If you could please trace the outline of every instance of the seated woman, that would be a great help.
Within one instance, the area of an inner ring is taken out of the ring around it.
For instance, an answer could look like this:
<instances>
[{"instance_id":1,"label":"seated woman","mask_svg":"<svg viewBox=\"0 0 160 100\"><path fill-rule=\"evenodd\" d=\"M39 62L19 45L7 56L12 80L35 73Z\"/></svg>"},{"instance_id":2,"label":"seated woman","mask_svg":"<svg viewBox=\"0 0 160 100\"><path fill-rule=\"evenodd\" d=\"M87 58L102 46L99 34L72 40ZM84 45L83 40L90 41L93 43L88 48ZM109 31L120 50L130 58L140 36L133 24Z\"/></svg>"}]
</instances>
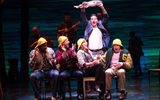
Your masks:
<instances>
[{"instance_id":1,"label":"seated woman","mask_svg":"<svg viewBox=\"0 0 160 100\"><path fill-rule=\"evenodd\" d=\"M78 46L78 50L77 54L78 60L80 67L83 71L84 72L84 76L94 76L96 77L95 84L95 88L97 92L101 92L103 91L99 88L100 86L100 84L104 82L104 74L105 76L103 69L103 63L101 61L100 57L97 57L97 59L93 59L92 53L91 52L88 48L88 44L86 40L82 38L80 38L77 42Z\"/></svg>"}]
</instances>

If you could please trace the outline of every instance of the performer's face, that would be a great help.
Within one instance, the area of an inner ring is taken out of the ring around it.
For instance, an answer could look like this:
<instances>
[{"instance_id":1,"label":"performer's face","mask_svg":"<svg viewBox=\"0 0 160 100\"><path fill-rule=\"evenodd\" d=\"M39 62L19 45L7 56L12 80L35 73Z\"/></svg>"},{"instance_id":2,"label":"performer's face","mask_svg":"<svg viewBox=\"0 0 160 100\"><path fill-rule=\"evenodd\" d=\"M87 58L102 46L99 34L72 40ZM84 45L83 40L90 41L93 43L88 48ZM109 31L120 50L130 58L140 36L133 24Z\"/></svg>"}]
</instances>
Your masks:
<instances>
[{"instance_id":1,"label":"performer's face","mask_svg":"<svg viewBox=\"0 0 160 100\"><path fill-rule=\"evenodd\" d=\"M92 15L90 18L91 25L94 27L96 27L98 22L97 16L96 15Z\"/></svg>"},{"instance_id":2,"label":"performer's face","mask_svg":"<svg viewBox=\"0 0 160 100\"><path fill-rule=\"evenodd\" d=\"M47 48L47 43L43 44L42 45L38 47L41 52L45 53Z\"/></svg>"},{"instance_id":3,"label":"performer's face","mask_svg":"<svg viewBox=\"0 0 160 100\"><path fill-rule=\"evenodd\" d=\"M70 48L69 47L69 43L70 43L68 39L66 39L63 44L66 49Z\"/></svg>"},{"instance_id":4,"label":"performer's face","mask_svg":"<svg viewBox=\"0 0 160 100\"><path fill-rule=\"evenodd\" d=\"M82 48L85 50L89 49L88 48L88 44L87 41L84 41L82 44Z\"/></svg>"},{"instance_id":5,"label":"performer's face","mask_svg":"<svg viewBox=\"0 0 160 100\"><path fill-rule=\"evenodd\" d=\"M115 53L119 53L121 51L121 47L118 45L114 44L113 46L113 50Z\"/></svg>"}]
</instances>

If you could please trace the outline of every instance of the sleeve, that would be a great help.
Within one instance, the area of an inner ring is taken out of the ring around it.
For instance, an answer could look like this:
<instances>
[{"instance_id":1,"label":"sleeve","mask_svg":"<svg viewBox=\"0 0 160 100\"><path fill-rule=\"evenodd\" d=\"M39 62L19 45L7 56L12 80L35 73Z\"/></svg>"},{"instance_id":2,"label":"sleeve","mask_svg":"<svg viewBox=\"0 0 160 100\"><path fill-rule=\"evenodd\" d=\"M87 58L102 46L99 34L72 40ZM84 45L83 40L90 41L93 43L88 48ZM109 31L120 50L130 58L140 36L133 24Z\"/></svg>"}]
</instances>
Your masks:
<instances>
[{"instance_id":1,"label":"sleeve","mask_svg":"<svg viewBox=\"0 0 160 100\"><path fill-rule=\"evenodd\" d=\"M128 52L127 57L124 63L124 68L128 70L130 70L132 67L132 59L130 53L129 54Z\"/></svg>"},{"instance_id":2,"label":"sleeve","mask_svg":"<svg viewBox=\"0 0 160 100\"><path fill-rule=\"evenodd\" d=\"M85 12L81 12L82 21L84 26L87 26L88 22L88 20L86 16L86 13Z\"/></svg>"},{"instance_id":3,"label":"sleeve","mask_svg":"<svg viewBox=\"0 0 160 100\"><path fill-rule=\"evenodd\" d=\"M82 67L83 67L85 63L84 56L79 50L77 53L78 62L81 68Z\"/></svg>"}]
</instances>

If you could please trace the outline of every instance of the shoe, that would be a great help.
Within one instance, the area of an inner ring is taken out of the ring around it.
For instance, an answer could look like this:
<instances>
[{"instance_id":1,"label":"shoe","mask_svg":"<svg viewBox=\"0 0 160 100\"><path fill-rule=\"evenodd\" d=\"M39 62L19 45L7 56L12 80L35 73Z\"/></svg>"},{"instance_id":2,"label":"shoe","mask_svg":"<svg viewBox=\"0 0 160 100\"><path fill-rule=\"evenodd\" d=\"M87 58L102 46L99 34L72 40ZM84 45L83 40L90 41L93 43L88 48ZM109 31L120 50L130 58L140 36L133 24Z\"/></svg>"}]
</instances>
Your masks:
<instances>
[{"instance_id":1,"label":"shoe","mask_svg":"<svg viewBox=\"0 0 160 100\"><path fill-rule=\"evenodd\" d=\"M111 100L111 94L110 90L107 90L106 93L105 98L106 96L106 100Z\"/></svg>"},{"instance_id":2,"label":"shoe","mask_svg":"<svg viewBox=\"0 0 160 100\"><path fill-rule=\"evenodd\" d=\"M98 93L102 92L100 88L98 87L100 86L96 86L95 88L97 92L100 92Z\"/></svg>"},{"instance_id":3,"label":"shoe","mask_svg":"<svg viewBox=\"0 0 160 100\"><path fill-rule=\"evenodd\" d=\"M77 97L78 100L83 100L83 95L81 94L80 93Z\"/></svg>"},{"instance_id":4,"label":"shoe","mask_svg":"<svg viewBox=\"0 0 160 100\"><path fill-rule=\"evenodd\" d=\"M51 100L56 100L56 98L55 97L51 97Z\"/></svg>"},{"instance_id":5,"label":"shoe","mask_svg":"<svg viewBox=\"0 0 160 100\"><path fill-rule=\"evenodd\" d=\"M104 93L100 92L102 93L99 93L99 100L103 100L104 98Z\"/></svg>"},{"instance_id":6,"label":"shoe","mask_svg":"<svg viewBox=\"0 0 160 100\"><path fill-rule=\"evenodd\" d=\"M124 90L122 90L121 93L120 97L119 95L119 100L124 100L126 98L127 94L128 93Z\"/></svg>"},{"instance_id":7,"label":"shoe","mask_svg":"<svg viewBox=\"0 0 160 100\"><path fill-rule=\"evenodd\" d=\"M34 98L34 100L40 100L38 98Z\"/></svg>"},{"instance_id":8,"label":"shoe","mask_svg":"<svg viewBox=\"0 0 160 100\"><path fill-rule=\"evenodd\" d=\"M60 95L58 98L58 100L65 100L65 96Z\"/></svg>"}]
</instances>

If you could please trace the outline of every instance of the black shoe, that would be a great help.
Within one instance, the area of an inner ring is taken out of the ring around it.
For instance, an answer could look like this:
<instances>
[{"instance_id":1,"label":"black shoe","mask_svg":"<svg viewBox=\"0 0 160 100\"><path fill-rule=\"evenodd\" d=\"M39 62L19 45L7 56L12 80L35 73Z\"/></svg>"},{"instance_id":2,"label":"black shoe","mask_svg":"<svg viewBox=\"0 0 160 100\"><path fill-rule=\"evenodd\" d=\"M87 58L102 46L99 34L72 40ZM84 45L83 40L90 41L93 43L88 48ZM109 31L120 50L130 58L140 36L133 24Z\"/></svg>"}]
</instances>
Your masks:
<instances>
[{"instance_id":1,"label":"black shoe","mask_svg":"<svg viewBox=\"0 0 160 100\"><path fill-rule=\"evenodd\" d=\"M99 100L103 100L104 98L104 93L100 92L102 93L99 93Z\"/></svg>"},{"instance_id":2,"label":"black shoe","mask_svg":"<svg viewBox=\"0 0 160 100\"><path fill-rule=\"evenodd\" d=\"M127 92L123 90L122 89L121 94L119 97L119 100L124 100L126 98L127 94Z\"/></svg>"},{"instance_id":3,"label":"black shoe","mask_svg":"<svg viewBox=\"0 0 160 100\"><path fill-rule=\"evenodd\" d=\"M60 95L58 98L58 100L65 100L65 96Z\"/></svg>"},{"instance_id":4,"label":"black shoe","mask_svg":"<svg viewBox=\"0 0 160 100\"><path fill-rule=\"evenodd\" d=\"M80 93L77 97L78 100L83 100L83 95L81 94Z\"/></svg>"},{"instance_id":5,"label":"black shoe","mask_svg":"<svg viewBox=\"0 0 160 100\"><path fill-rule=\"evenodd\" d=\"M106 90L106 96L105 94L106 100L111 100L111 93L109 89L107 92Z\"/></svg>"}]
</instances>

